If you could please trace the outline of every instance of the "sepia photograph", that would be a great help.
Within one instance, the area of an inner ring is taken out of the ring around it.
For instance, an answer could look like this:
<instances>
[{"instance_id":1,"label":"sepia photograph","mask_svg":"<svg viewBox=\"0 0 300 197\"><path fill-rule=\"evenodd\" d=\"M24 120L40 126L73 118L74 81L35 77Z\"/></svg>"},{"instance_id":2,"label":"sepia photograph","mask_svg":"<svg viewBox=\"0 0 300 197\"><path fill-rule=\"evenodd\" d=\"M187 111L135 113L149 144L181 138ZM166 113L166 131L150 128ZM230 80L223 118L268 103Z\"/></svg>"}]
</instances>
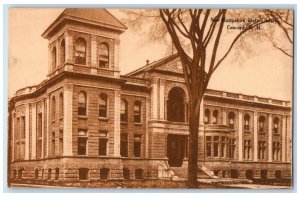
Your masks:
<instances>
[{"instance_id":1,"label":"sepia photograph","mask_svg":"<svg viewBox=\"0 0 300 197\"><path fill-rule=\"evenodd\" d=\"M263 190L272 189L290 190L294 188L293 157L293 117L294 21L295 11L293 7L264 9L238 8L206 8L197 7L185 8L110 8L100 7L78 8L23 8L9 7L8 12L8 93L7 128L7 143L6 178L9 189L24 188L72 188L129 189L133 188L162 189L232 190L241 189Z\"/></svg>"}]
</instances>

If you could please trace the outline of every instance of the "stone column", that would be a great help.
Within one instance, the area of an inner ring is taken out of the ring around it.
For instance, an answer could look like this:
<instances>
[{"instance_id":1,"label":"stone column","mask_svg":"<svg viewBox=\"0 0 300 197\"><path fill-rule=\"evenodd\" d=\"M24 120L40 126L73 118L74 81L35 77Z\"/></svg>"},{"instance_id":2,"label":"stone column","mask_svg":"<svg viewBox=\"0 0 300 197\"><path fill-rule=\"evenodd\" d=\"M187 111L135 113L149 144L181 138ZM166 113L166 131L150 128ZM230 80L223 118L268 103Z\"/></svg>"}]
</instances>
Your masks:
<instances>
[{"instance_id":1,"label":"stone column","mask_svg":"<svg viewBox=\"0 0 300 197\"><path fill-rule=\"evenodd\" d=\"M36 125L36 103L33 103L32 106L32 130L31 135L32 133L32 139L31 154L31 159L36 159L36 128L37 130Z\"/></svg>"},{"instance_id":2,"label":"stone column","mask_svg":"<svg viewBox=\"0 0 300 197\"><path fill-rule=\"evenodd\" d=\"M119 78L120 74L119 67L119 52L120 40L115 40L114 49L114 56L110 51L110 57L112 57L113 55L114 59L113 60L115 61L110 60L110 69L112 65L113 67L114 73L114 77ZM112 64L113 61L113 66Z\"/></svg>"},{"instance_id":3,"label":"stone column","mask_svg":"<svg viewBox=\"0 0 300 197\"><path fill-rule=\"evenodd\" d=\"M152 111L151 115L152 119L157 119L158 113L158 108L157 110L158 106L157 107L158 103L158 97L157 93L158 95L157 79L154 79L152 82L151 100L151 104L152 110L150 111Z\"/></svg>"},{"instance_id":4,"label":"stone column","mask_svg":"<svg viewBox=\"0 0 300 197\"><path fill-rule=\"evenodd\" d=\"M285 142L289 141L287 139L286 124L287 126L286 121L286 116L282 116L282 146L281 150L282 154L282 162L286 162L287 160L287 155L286 157L287 153L286 155L287 151L288 153L287 144L290 144Z\"/></svg>"},{"instance_id":5,"label":"stone column","mask_svg":"<svg viewBox=\"0 0 300 197\"><path fill-rule=\"evenodd\" d=\"M254 132L253 147L253 160L256 161L258 160L257 156L258 152L257 153L258 149L258 137L257 122L257 111L254 111L254 119L253 117L254 125L253 123L254 127Z\"/></svg>"},{"instance_id":6,"label":"stone column","mask_svg":"<svg viewBox=\"0 0 300 197\"><path fill-rule=\"evenodd\" d=\"M268 127L268 161L271 162L272 162L272 154L273 150L272 149L272 114L269 114L269 117L268 124L269 122Z\"/></svg>"},{"instance_id":7,"label":"stone column","mask_svg":"<svg viewBox=\"0 0 300 197\"><path fill-rule=\"evenodd\" d=\"M52 67L51 60L52 62L51 52L50 41L48 44L48 73L49 75L53 72Z\"/></svg>"},{"instance_id":8,"label":"stone column","mask_svg":"<svg viewBox=\"0 0 300 197\"><path fill-rule=\"evenodd\" d=\"M71 156L73 155L72 146L72 128L73 120L72 122L73 116L73 86L68 84L64 86L64 99L63 97L64 103L64 117L63 136L63 156Z\"/></svg>"},{"instance_id":9,"label":"stone column","mask_svg":"<svg viewBox=\"0 0 300 197\"><path fill-rule=\"evenodd\" d=\"M238 122L239 120L238 125L238 155L239 161L242 161L243 159L243 115L241 110L239 110L238 117L239 118Z\"/></svg>"},{"instance_id":10,"label":"stone column","mask_svg":"<svg viewBox=\"0 0 300 197\"><path fill-rule=\"evenodd\" d=\"M202 98L200 106L200 113L199 120L200 118L199 123L200 125L198 126L203 126L204 124L204 99Z\"/></svg>"},{"instance_id":11,"label":"stone column","mask_svg":"<svg viewBox=\"0 0 300 197\"><path fill-rule=\"evenodd\" d=\"M292 160L292 148L291 150L292 144L292 120L290 115L289 114L286 118L286 137L287 135L286 140L286 151L287 149L286 160L287 162L291 162Z\"/></svg>"},{"instance_id":12,"label":"stone column","mask_svg":"<svg viewBox=\"0 0 300 197\"><path fill-rule=\"evenodd\" d=\"M223 115L223 120L222 124L225 125L227 125L227 121L226 123L227 119L225 108L223 108L222 117Z\"/></svg>"},{"instance_id":13,"label":"stone column","mask_svg":"<svg viewBox=\"0 0 300 197\"><path fill-rule=\"evenodd\" d=\"M72 35L71 35L67 32L65 32L65 51L66 63L72 63L73 61L73 39Z\"/></svg>"},{"instance_id":14,"label":"stone column","mask_svg":"<svg viewBox=\"0 0 300 197\"><path fill-rule=\"evenodd\" d=\"M44 104L45 106L45 101L43 101L42 104L41 108L42 118L42 126L41 130L42 132L42 147L41 154L41 158L44 158L45 157L44 150L45 143L44 136L45 128L44 130L45 122L45 113L44 106L45 108Z\"/></svg>"},{"instance_id":15,"label":"stone column","mask_svg":"<svg viewBox=\"0 0 300 197\"><path fill-rule=\"evenodd\" d=\"M114 93L114 100L115 98L114 105L114 156L116 157L120 157L120 111L121 99L120 90L115 90Z\"/></svg>"},{"instance_id":16,"label":"stone column","mask_svg":"<svg viewBox=\"0 0 300 197\"><path fill-rule=\"evenodd\" d=\"M8 143L10 143L12 148L11 149L11 161L14 162L15 154L15 150L14 152L15 148L15 140L14 142L15 138L14 140L15 136L14 138L15 134L15 124L14 126L15 118L15 114L13 110L11 113L12 114L11 121L12 137L10 142Z\"/></svg>"},{"instance_id":17,"label":"stone column","mask_svg":"<svg viewBox=\"0 0 300 197\"><path fill-rule=\"evenodd\" d=\"M59 66L60 62L60 43L58 39L58 37L55 42L56 42L55 47L56 45L56 70Z\"/></svg>"},{"instance_id":18,"label":"stone column","mask_svg":"<svg viewBox=\"0 0 300 197\"><path fill-rule=\"evenodd\" d=\"M164 98L165 88L165 80L160 79L160 91L159 95L160 101L159 99L160 113L160 119L163 120L165 119L164 114L165 116L165 111L164 113L165 108L164 104L165 104Z\"/></svg>"},{"instance_id":19,"label":"stone column","mask_svg":"<svg viewBox=\"0 0 300 197\"><path fill-rule=\"evenodd\" d=\"M147 97L146 100L146 124L145 122L146 128L145 144L145 150L146 148L145 153L147 159L149 156L149 133L148 122L150 118L151 111L150 107L151 103L150 98Z\"/></svg>"},{"instance_id":20,"label":"stone column","mask_svg":"<svg viewBox=\"0 0 300 197\"><path fill-rule=\"evenodd\" d=\"M24 159L27 160L29 160L29 104L26 104L25 111L25 155Z\"/></svg>"},{"instance_id":21,"label":"stone column","mask_svg":"<svg viewBox=\"0 0 300 197\"><path fill-rule=\"evenodd\" d=\"M97 36L93 35L91 37L91 66L93 67L97 67L97 42L96 37Z\"/></svg>"},{"instance_id":22,"label":"stone column","mask_svg":"<svg viewBox=\"0 0 300 197\"><path fill-rule=\"evenodd\" d=\"M47 120L46 125L46 130L45 134L46 140L45 138L46 148L46 153L45 157L48 157L49 153L49 132L50 134L49 130L50 116L50 99L49 94L46 98L46 104L47 110L46 108L47 113L43 116L47 117L46 120Z\"/></svg>"}]
</instances>

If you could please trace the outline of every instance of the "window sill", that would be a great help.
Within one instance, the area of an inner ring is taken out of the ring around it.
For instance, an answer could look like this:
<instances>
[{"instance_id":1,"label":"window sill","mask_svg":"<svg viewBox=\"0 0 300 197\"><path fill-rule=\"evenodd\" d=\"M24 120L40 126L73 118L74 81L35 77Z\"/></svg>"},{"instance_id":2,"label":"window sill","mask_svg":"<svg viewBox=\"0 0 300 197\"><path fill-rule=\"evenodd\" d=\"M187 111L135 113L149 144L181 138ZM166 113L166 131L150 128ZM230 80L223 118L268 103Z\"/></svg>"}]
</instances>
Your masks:
<instances>
[{"instance_id":1,"label":"window sill","mask_svg":"<svg viewBox=\"0 0 300 197\"><path fill-rule=\"evenodd\" d=\"M110 119L107 117L98 117L99 120L104 121L108 121Z\"/></svg>"},{"instance_id":2,"label":"window sill","mask_svg":"<svg viewBox=\"0 0 300 197\"><path fill-rule=\"evenodd\" d=\"M245 135L246 134L250 134L251 132L248 130L244 130Z\"/></svg>"},{"instance_id":3,"label":"window sill","mask_svg":"<svg viewBox=\"0 0 300 197\"><path fill-rule=\"evenodd\" d=\"M274 136L280 136L280 133L273 133Z\"/></svg>"},{"instance_id":4,"label":"window sill","mask_svg":"<svg viewBox=\"0 0 300 197\"><path fill-rule=\"evenodd\" d=\"M86 116L78 115L78 118L81 119L88 119L88 116Z\"/></svg>"},{"instance_id":5,"label":"window sill","mask_svg":"<svg viewBox=\"0 0 300 197\"><path fill-rule=\"evenodd\" d=\"M135 121L134 125L138 126L142 126L144 124L140 123L136 123Z\"/></svg>"},{"instance_id":6,"label":"window sill","mask_svg":"<svg viewBox=\"0 0 300 197\"><path fill-rule=\"evenodd\" d=\"M127 125L128 123L129 122L125 122L121 121L122 126L123 125Z\"/></svg>"}]
</instances>

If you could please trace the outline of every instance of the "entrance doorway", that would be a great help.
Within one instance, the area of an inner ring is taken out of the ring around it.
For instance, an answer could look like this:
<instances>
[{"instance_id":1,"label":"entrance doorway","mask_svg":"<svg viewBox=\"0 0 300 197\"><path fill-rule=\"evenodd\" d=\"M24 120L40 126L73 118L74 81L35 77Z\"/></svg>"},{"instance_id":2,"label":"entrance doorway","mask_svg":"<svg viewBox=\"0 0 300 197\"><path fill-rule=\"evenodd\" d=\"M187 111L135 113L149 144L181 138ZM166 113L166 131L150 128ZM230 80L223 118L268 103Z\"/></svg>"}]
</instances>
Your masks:
<instances>
[{"instance_id":1,"label":"entrance doorway","mask_svg":"<svg viewBox=\"0 0 300 197\"><path fill-rule=\"evenodd\" d=\"M187 136L182 135L178 135L170 134L167 137L167 150L168 162L171 167L181 167L183 162L183 160L187 155Z\"/></svg>"}]
</instances>

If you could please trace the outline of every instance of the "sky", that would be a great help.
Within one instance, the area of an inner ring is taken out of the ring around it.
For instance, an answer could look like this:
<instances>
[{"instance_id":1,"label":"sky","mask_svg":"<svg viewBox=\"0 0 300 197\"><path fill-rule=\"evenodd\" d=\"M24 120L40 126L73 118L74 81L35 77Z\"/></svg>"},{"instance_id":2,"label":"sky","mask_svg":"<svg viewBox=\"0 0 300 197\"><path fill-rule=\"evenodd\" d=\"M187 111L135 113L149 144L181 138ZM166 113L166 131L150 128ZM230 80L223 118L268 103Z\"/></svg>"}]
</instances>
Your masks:
<instances>
[{"instance_id":1,"label":"sky","mask_svg":"<svg viewBox=\"0 0 300 197\"><path fill-rule=\"evenodd\" d=\"M233 92L292 101L292 84L293 68L292 59L284 55L267 44L262 43L257 46L259 53L247 56L243 61L236 61L236 58L232 53L223 63L213 75L210 81L208 88ZM12 97L17 90L24 87L37 84L46 78L48 70L48 41L42 38L41 34L64 9L57 9L41 8L37 9L15 8L9 10L9 60L8 71L9 77L8 81L9 97ZM152 42L145 39L144 32L129 28L120 37L120 47L119 66L122 74L125 74L146 64L147 58L151 62L164 57L171 53L167 51L168 47L163 43ZM125 14L116 9L112 10L108 10L118 18L123 18Z\"/></svg>"}]
</instances>

